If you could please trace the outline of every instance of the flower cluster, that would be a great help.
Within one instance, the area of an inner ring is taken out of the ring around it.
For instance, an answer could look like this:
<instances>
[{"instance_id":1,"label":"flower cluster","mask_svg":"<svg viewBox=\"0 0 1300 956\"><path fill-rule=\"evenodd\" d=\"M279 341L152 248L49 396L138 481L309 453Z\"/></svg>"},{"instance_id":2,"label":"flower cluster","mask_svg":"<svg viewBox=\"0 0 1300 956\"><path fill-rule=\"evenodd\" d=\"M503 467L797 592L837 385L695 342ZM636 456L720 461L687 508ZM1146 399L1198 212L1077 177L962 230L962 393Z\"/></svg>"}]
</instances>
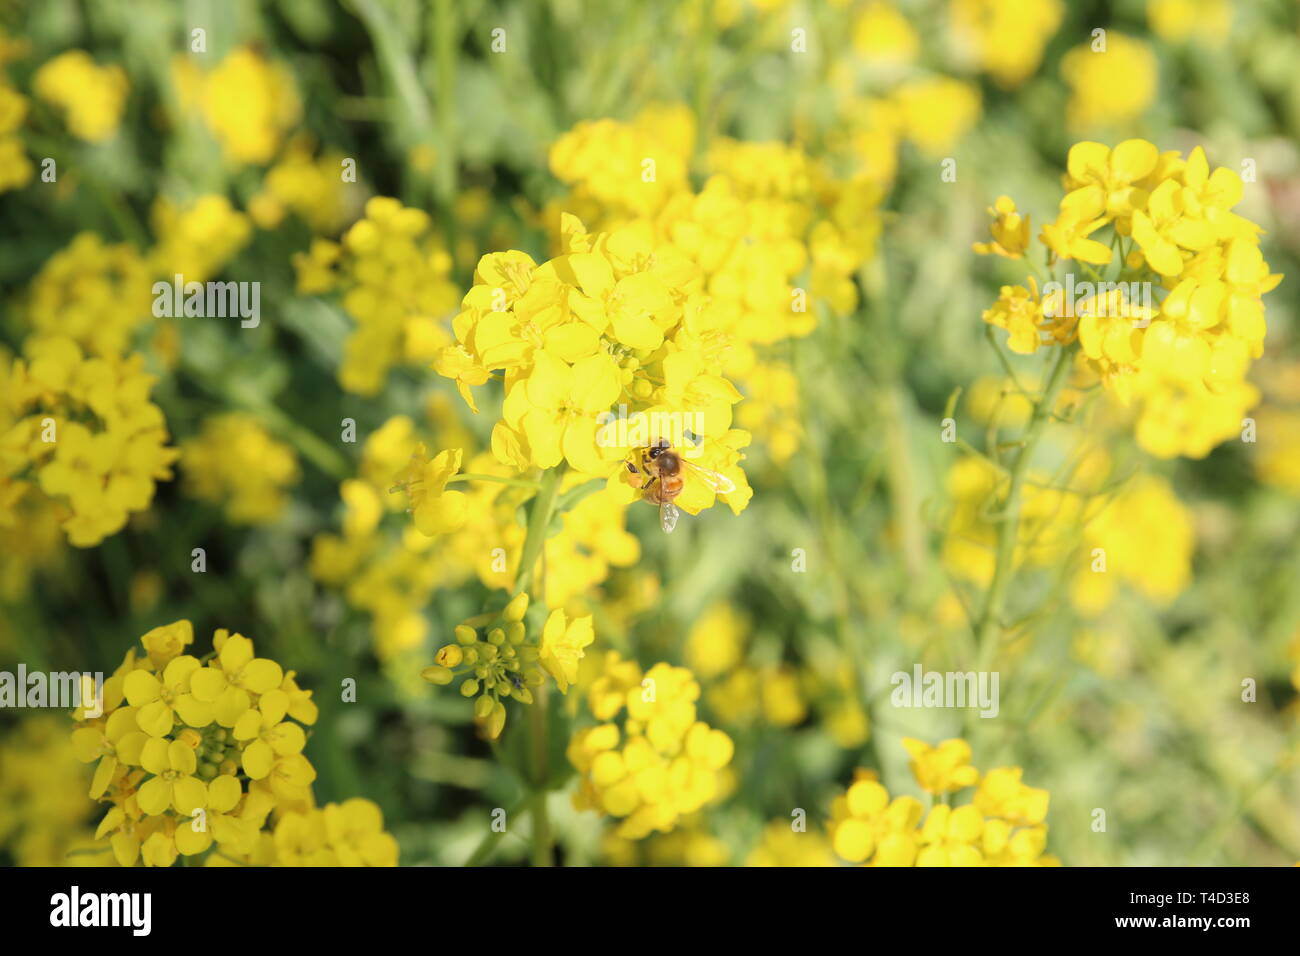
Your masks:
<instances>
[{"instance_id":1,"label":"flower cluster","mask_svg":"<svg viewBox=\"0 0 1300 956\"><path fill-rule=\"evenodd\" d=\"M497 458L521 471L567 464L585 477L628 479L624 464L636 448L665 436L648 434L652 414L678 425L677 443L687 431L702 441L694 462L729 478L737 488L724 497L737 514L752 495L738 464L749 434L732 428L732 407L741 396L722 373L720 317L711 298L703 294L699 271L680 251L657 245L644 230L633 227L591 236L574 217L564 216L564 254L539 266L524 252L484 255L454 324L458 344L443 348L434 365L441 375L455 379L464 399L475 408L471 387L486 383L495 371L505 373L505 395L501 420L493 427L492 446ZM678 505L693 514L715 503L714 490L689 475ZM622 434L604 417L615 404L648 417L639 424L644 433L637 441L634 416ZM636 483L626 482L630 502Z\"/></svg>"},{"instance_id":2,"label":"flower cluster","mask_svg":"<svg viewBox=\"0 0 1300 956\"><path fill-rule=\"evenodd\" d=\"M884 194L873 176L836 177L827 163L815 160L797 145L716 138L702 159L703 187L695 191L686 175L696 137L693 115L681 106L649 106L630 122L604 121L580 124L556 142L550 153L552 171L571 191L546 209L547 225L554 229L567 210L601 233L636 226L653 235L657 244L689 259L698 269L704 288L720 312L727 374L744 378L755 361L751 346L809 334L817 320L808 295L842 313L852 312L857 298L850 277L862 263L873 256L881 224L878 208ZM809 267L809 288L795 281Z\"/></svg>"},{"instance_id":3,"label":"flower cluster","mask_svg":"<svg viewBox=\"0 0 1300 956\"><path fill-rule=\"evenodd\" d=\"M17 134L28 112L28 100L0 74L0 193L25 186L32 179L34 168L24 149L22 138ZM4 60L0 58L0 68Z\"/></svg>"},{"instance_id":4,"label":"flower cluster","mask_svg":"<svg viewBox=\"0 0 1300 956\"><path fill-rule=\"evenodd\" d=\"M63 110L69 131L78 138L94 143L100 143L112 138L121 121L129 88L126 72L118 65L101 66L85 51L71 50L54 57L42 65L33 76L33 88L37 96Z\"/></svg>"},{"instance_id":5,"label":"flower cluster","mask_svg":"<svg viewBox=\"0 0 1300 956\"><path fill-rule=\"evenodd\" d=\"M762 726L783 728L797 726L806 720L815 700L822 711L828 734L844 749L859 747L868 737L868 718L854 691L853 671L845 662L826 659L805 660L800 667L788 662L754 663L756 656L751 645L752 623L748 615L729 603L719 602L707 607L689 628L684 649L685 663L699 680L710 711L729 727L746 730L761 722Z\"/></svg>"},{"instance_id":6,"label":"flower cluster","mask_svg":"<svg viewBox=\"0 0 1300 956\"><path fill-rule=\"evenodd\" d=\"M759 844L751 851L744 864L750 867L827 867L836 865L836 860L829 841L824 834L817 832L795 832L788 821L777 819L765 826Z\"/></svg>"},{"instance_id":7,"label":"flower cluster","mask_svg":"<svg viewBox=\"0 0 1300 956\"><path fill-rule=\"evenodd\" d=\"M1019 86L1039 68L1047 41L1054 35L1064 15L1064 5L1058 0L954 0L949 6L949 21L959 52L974 60L980 69L990 74L1000 87L1011 89Z\"/></svg>"},{"instance_id":8,"label":"flower cluster","mask_svg":"<svg viewBox=\"0 0 1300 956\"><path fill-rule=\"evenodd\" d=\"M363 798L351 798L339 804L330 803L321 808L288 811L280 818L270 839L264 837L252 862L267 865L310 867L393 867L397 865L399 852L396 840L384 830L382 812L374 802ZM214 865L223 865L219 857L214 860Z\"/></svg>"},{"instance_id":9,"label":"flower cluster","mask_svg":"<svg viewBox=\"0 0 1300 956\"><path fill-rule=\"evenodd\" d=\"M458 447L428 458L424 439L429 430L400 414L391 418L365 440L357 475L340 484L343 512L339 532L322 532L313 540L311 570L317 581L340 589L349 604L371 616L376 652L393 679L403 686L401 660L417 653L428 631L424 610L437 590L454 588L475 577L488 589L513 589L520 566L525 533L517 518L519 508L537 493L530 482L512 480L515 471L488 452L467 452ZM549 608L565 607L604 583L612 566L634 565L640 553L639 541L623 527L627 500L604 488L579 500L560 518L561 529L547 538L532 572L545 565L549 570L536 597ZM473 450L474 440L455 422L455 412L444 394L434 394L428 405L428 423L443 440ZM414 520L385 521L385 517L406 507ZM480 480L448 483L467 476L460 473L461 464Z\"/></svg>"},{"instance_id":10,"label":"flower cluster","mask_svg":"<svg viewBox=\"0 0 1300 956\"><path fill-rule=\"evenodd\" d=\"M858 305L854 274L874 253L881 226L882 182L871 168L844 179L835 174L829 162L815 160L797 145L716 138L698 161L704 184L696 191L688 175L696 134L693 115L681 106L651 105L629 122L582 123L557 141L550 153L552 170L571 190L547 206L544 217L561 251L568 251L565 212L572 212L596 232L634 231L652 244L656 258L673 257L680 285L674 296L684 300L685 325L694 335L685 342L669 328L663 331L669 348L701 347L706 367L713 366L746 400L737 413L748 423L776 429L774 434L759 433L787 458L798 433L788 422L798 417L798 395L765 387L789 370L767 347L788 338L806 335L814 328L819 304L846 315ZM684 259L693 267L690 276L680 264ZM646 378L664 381L647 369Z\"/></svg>"},{"instance_id":11,"label":"flower cluster","mask_svg":"<svg viewBox=\"0 0 1300 956\"><path fill-rule=\"evenodd\" d=\"M1151 474L1138 475L1113 488L1113 467L1104 452L1095 448L1073 475L1069 488L1053 486L1045 475L1031 474L1024 491L1011 567L1065 567L1071 570L1069 581L1071 603L1082 614L1093 617L1111 605L1121 584L1162 606L1168 604L1184 590L1190 580L1195 538L1191 515L1165 478ZM950 467L946 486L953 503L943 547L944 564L955 578L988 587L994 571L997 524L989 512L990 503L1004 497L1009 479L981 457L965 457Z\"/></svg>"},{"instance_id":12,"label":"flower cluster","mask_svg":"<svg viewBox=\"0 0 1300 956\"><path fill-rule=\"evenodd\" d=\"M1184 158L1176 150L1162 153L1150 142L1129 139L1112 149L1096 142L1077 143L1070 151L1057 220L1044 226L1040 237L1050 261L1074 260L1081 274L1040 293L1036 283L1004 287L998 301L983 314L987 323L1009 330L1011 350L1028 354L1045 345L1080 346L1082 372L1099 379L1113 396L1137 408L1136 439L1144 449L1159 457L1204 457L1215 445L1240 431L1242 415L1258 400L1258 391L1244 380L1251 360L1260 356L1265 329L1263 297L1282 277L1271 274L1259 248L1259 227L1231 211L1243 197L1242 179L1229 168L1211 170L1200 146ZM1029 253L1029 218L1020 214L1011 200L1003 196L994 208L993 244L976 244L976 251L1018 258ZM1149 297L1130 294L1144 285L1155 290ZM1097 271L1109 265L1117 267L1107 278ZM1108 242L1096 237L1104 227L1111 233Z\"/></svg>"},{"instance_id":13,"label":"flower cluster","mask_svg":"<svg viewBox=\"0 0 1300 956\"><path fill-rule=\"evenodd\" d=\"M84 798L84 771L78 765L67 732L66 717L50 714L24 720L7 733L0 748L0 851L11 857L18 866L59 866L71 863L94 865L94 860L81 857L69 860L69 854L77 852L91 837L90 821L92 809Z\"/></svg>"},{"instance_id":14,"label":"flower cluster","mask_svg":"<svg viewBox=\"0 0 1300 956\"><path fill-rule=\"evenodd\" d=\"M689 188L688 164L696 143L695 119L687 107L675 105L655 105L642 110L633 123L607 119L580 122L558 139L549 152L549 167L558 180L574 186L564 206L588 218L605 215L624 221L654 214L676 193Z\"/></svg>"},{"instance_id":15,"label":"flower cluster","mask_svg":"<svg viewBox=\"0 0 1300 956\"><path fill-rule=\"evenodd\" d=\"M835 853L846 861L876 866L1057 866L1056 858L1046 855L1048 792L1023 784L1021 768L996 768L983 775L970 764L971 750L964 740L952 739L934 747L909 737L903 741L912 757L911 769L922 791L945 798L926 812L920 800L910 796L891 796L871 773L863 771L845 793L833 801L830 834ZM953 807L949 795L975 787L970 803Z\"/></svg>"},{"instance_id":16,"label":"flower cluster","mask_svg":"<svg viewBox=\"0 0 1300 956\"><path fill-rule=\"evenodd\" d=\"M151 217L157 243L151 254L151 264L154 272L170 281L178 273L185 282L204 282L218 273L251 240L252 228L248 216L236 209L226 197L218 194L208 194L182 205L161 196L154 204Z\"/></svg>"},{"instance_id":17,"label":"flower cluster","mask_svg":"<svg viewBox=\"0 0 1300 956\"><path fill-rule=\"evenodd\" d=\"M282 515L287 505L286 490L298 482L300 475L297 459L292 447L276 439L250 414L239 412L228 412L204 419L199 434L182 442L180 450L180 465L188 492L198 499L222 505L228 520L235 524L265 524L274 522Z\"/></svg>"},{"instance_id":18,"label":"flower cluster","mask_svg":"<svg viewBox=\"0 0 1300 956\"><path fill-rule=\"evenodd\" d=\"M1097 37L1066 52L1061 60L1061 73L1071 91L1066 113L1071 127L1082 130L1102 125L1116 126L1140 116L1151 104L1156 95L1158 75L1156 55L1147 43L1112 30L1106 30L1103 37Z\"/></svg>"},{"instance_id":19,"label":"flower cluster","mask_svg":"<svg viewBox=\"0 0 1300 956\"><path fill-rule=\"evenodd\" d=\"M987 586L992 578L998 526L989 513L990 503L1003 499L1010 479L984 459L971 456L958 459L949 469L946 480L946 491L952 503L943 550L944 563L956 577ZM1013 566L1048 566L1067 557L1085 515L1086 502L1081 494L1051 486L1047 476L1032 474L1025 490L1012 561Z\"/></svg>"},{"instance_id":20,"label":"flower cluster","mask_svg":"<svg viewBox=\"0 0 1300 956\"><path fill-rule=\"evenodd\" d=\"M223 196L210 193L182 206L160 197L152 210L158 242L143 255L128 243L108 244L97 233L82 232L45 262L31 283L20 311L30 330L20 359L5 358L4 379L10 383L0 415L0 433L3 437L3 492L0 496L0 527L21 527L24 535L41 541L47 513L28 491L37 487L50 499L73 545L91 546L124 527L128 514L148 508L156 481L169 479L178 451L168 448L163 412L149 400L154 378L144 373L145 355L133 352L143 331L153 328L151 279L181 273L187 281L202 281L217 273L251 236L250 221ZM296 480L296 464L268 446L273 455L242 464L236 477L246 485L253 476L276 472L282 485ZM167 335L155 335L157 354L164 363L174 356ZM209 476L227 470L227 459L220 455L203 466ZM212 481L201 482L201 496L212 491ZM258 505L263 511L279 509L273 501Z\"/></svg>"},{"instance_id":21,"label":"flower cluster","mask_svg":"<svg viewBox=\"0 0 1300 956\"><path fill-rule=\"evenodd\" d=\"M735 747L727 734L697 719L696 705L701 689L689 670L660 662L643 674L636 662L622 659L615 651L607 653L602 672L587 692L590 711L601 724L576 731L568 747L569 760L582 776L573 801L578 809L593 809L620 819L616 836L640 840L653 832L668 833L682 816L692 814L722 795L724 787L723 769L730 763ZM621 728L616 720L626 709Z\"/></svg>"},{"instance_id":22,"label":"flower cluster","mask_svg":"<svg viewBox=\"0 0 1300 956\"><path fill-rule=\"evenodd\" d=\"M207 862L300 864L308 856L314 865L396 865L396 847L376 819L377 808L315 808L311 785L317 774L303 753L307 727L316 722L319 711L306 690L274 660L256 657L252 640L222 629L213 636L213 653L201 659L185 652L194 639L191 622L184 620L152 630L141 638L143 654L132 648L103 688L98 717L83 706L74 715L73 745L82 762L95 763L90 798L110 805L96 832L97 841L106 838L119 865L170 866L179 856L206 856ZM274 815L273 833L264 833Z\"/></svg>"},{"instance_id":23,"label":"flower cluster","mask_svg":"<svg viewBox=\"0 0 1300 956\"><path fill-rule=\"evenodd\" d=\"M1191 579L1191 560L1196 541L1192 515L1165 478L1152 474L1142 474L1125 483L1084 527L1085 565L1077 570L1071 584L1071 602L1083 614L1095 614L1110 604L1119 582L1125 583L1157 605L1167 605L1186 588Z\"/></svg>"},{"instance_id":24,"label":"flower cluster","mask_svg":"<svg viewBox=\"0 0 1300 956\"><path fill-rule=\"evenodd\" d=\"M233 165L264 165L273 159L286 132L296 125L301 115L301 104L292 75L284 66L271 62L251 47L241 46L232 50L208 73L201 71L194 57L179 54L172 62L172 77L182 110L199 112L218 142L227 161Z\"/></svg>"},{"instance_id":25,"label":"flower cluster","mask_svg":"<svg viewBox=\"0 0 1300 956\"><path fill-rule=\"evenodd\" d=\"M70 543L80 547L90 547L123 528L130 514L148 508L157 481L170 479L177 450L167 447L168 435L161 410L148 399L154 379L143 371L143 357L89 356L70 337L30 337L24 358L13 358L0 367L0 379L5 382L4 401L0 408L0 525L12 525L18 518L21 500L41 494L53 501Z\"/></svg>"},{"instance_id":26,"label":"flower cluster","mask_svg":"<svg viewBox=\"0 0 1300 956\"><path fill-rule=\"evenodd\" d=\"M922 34L900 10L884 0L875 0L860 8L851 25L851 43L858 56L834 64L830 83L837 96L837 116L827 144L833 156L853 172L848 183L865 183L882 190L891 185L897 173L903 144L909 142L933 160L951 157L956 146L981 117L981 88L971 79L929 71L922 62L939 57L974 70L988 71L1003 86L1016 86L1041 60L1042 50L1055 27L1048 0L969 0L949 4L949 34L943 49L932 57L922 53Z\"/></svg>"},{"instance_id":27,"label":"flower cluster","mask_svg":"<svg viewBox=\"0 0 1300 956\"><path fill-rule=\"evenodd\" d=\"M82 232L44 263L32 282L27 295L25 314L34 333L39 336L62 336L70 338L85 351L96 356L120 355L128 350L134 333L151 319L150 287L151 269L148 260L128 243L109 244L94 232Z\"/></svg>"},{"instance_id":28,"label":"flower cluster","mask_svg":"<svg viewBox=\"0 0 1300 956\"><path fill-rule=\"evenodd\" d=\"M1208 46L1222 46L1230 35L1233 18L1233 6L1230 0L1149 0L1146 11L1148 23L1155 34L1172 43L1185 43L1192 40Z\"/></svg>"},{"instance_id":29,"label":"flower cluster","mask_svg":"<svg viewBox=\"0 0 1300 956\"><path fill-rule=\"evenodd\" d=\"M348 208L345 202L346 196L341 178L343 155L330 149L317 156L313 156L312 142L304 136L297 136L287 144L281 156L265 175L260 192L249 200L248 207L250 215L261 229L274 229L290 214L297 215L317 234L334 235L342 228Z\"/></svg>"},{"instance_id":30,"label":"flower cluster","mask_svg":"<svg viewBox=\"0 0 1300 956\"><path fill-rule=\"evenodd\" d=\"M530 641L524 618L529 605L528 593L520 593L500 610L472 617L455 628L456 643L443 646L436 654L435 663L422 670L423 679L437 685L446 685L461 677L459 691L463 697L475 698L474 716L487 739L499 738L508 716L503 700L512 699L523 704L533 704L532 689L541 686L549 673L563 694L577 678L578 664L594 638L591 615L570 621L560 608L548 614L541 636Z\"/></svg>"},{"instance_id":31,"label":"flower cluster","mask_svg":"<svg viewBox=\"0 0 1300 956\"><path fill-rule=\"evenodd\" d=\"M32 580L37 574L61 567L67 558L66 536L61 523L60 511L62 506L44 495L24 493L31 489L10 479L0 480L0 486L10 498L0 497L0 596L10 600L17 600L26 594ZM0 352L0 370L6 365L7 361ZM0 371L0 382L4 374Z\"/></svg>"},{"instance_id":32,"label":"flower cluster","mask_svg":"<svg viewBox=\"0 0 1300 956\"><path fill-rule=\"evenodd\" d=\"M371 615L376 655L386 663L422 647L428 627L423 612L436 588L460 585L477 570L485 586L499 588L511 583L503 568L494 572L492 553L497 546L497 528L514 524L514 512L523 495L505 485L487 482L464 486L467 503L464 533L437 540L420 533L408 520L384 526L384 516L402 509L402 497L390 494L395 474L415 456L421 444L415 421L406 416L393 416L365 440L357 476L346 480L339 486L343 507L340 533L322 532L313 541L311 569L316 580L341 589L348 604ZM443 436L456 434L445 409L436 401L431 404L431 422L442 426ZM507 471L488 454L472 458L472 466L479 472Z\"/></svg>"},{"instance_id":33,"label":"flower cluster","mask_svg":"<svg viewBox=\"0 0 1300 956\"><path fill-rule=\"evenodd\" d=\"M1300 456L1295 454L1295 449L1300 447L1300 409L1289 409L1270 406L1260 410L1256 417L1258 426L1259 440L1254 463L1255 472L1260 481L1280 489L1295 497L1300 497Z\"/></svg>"},{"instance_id":34,"label":"flower cluster","mask_svg":"<svg viewBox=\"0 0 1300 956\"><path fill-rule=\"evenodd\" d=\"M317 237L309 252L294 255L300 294L318 294L338 290L342 295L342 305L358 325L347 342L338 380L346 390L370 396L379 392L391 368L401 362L430 361L450 340L442 321L455 310L455 288L449 280L452 259L439 240L433 238L429 214L387 197L373 197L365 205L365 217L352 225L343 236L341 244Z\"/></svg>"}]
</instances>

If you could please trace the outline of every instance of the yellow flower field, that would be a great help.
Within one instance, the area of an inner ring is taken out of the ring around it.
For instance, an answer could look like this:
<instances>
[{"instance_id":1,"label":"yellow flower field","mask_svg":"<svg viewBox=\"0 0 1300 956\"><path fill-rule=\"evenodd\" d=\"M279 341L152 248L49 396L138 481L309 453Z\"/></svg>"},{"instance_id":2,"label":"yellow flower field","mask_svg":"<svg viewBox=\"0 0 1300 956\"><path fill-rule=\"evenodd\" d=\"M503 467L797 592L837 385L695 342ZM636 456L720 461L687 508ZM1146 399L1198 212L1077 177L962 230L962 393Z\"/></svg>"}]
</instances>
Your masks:
<instances>
[{"instance_id":1,"label":"yellow flower field","mask_svg":"<svg viewBox=\"0 0 1300 956\"><path fill-rule=\"evenodd\" d=\"M661 3L320 0L183 4L14 0L0 5L0 864L15 866L1290 866L1300 861L1300 347L1294 276L1300 255L1300 7L1221 0L667 0Z\"/></svg>"}]
</instances>

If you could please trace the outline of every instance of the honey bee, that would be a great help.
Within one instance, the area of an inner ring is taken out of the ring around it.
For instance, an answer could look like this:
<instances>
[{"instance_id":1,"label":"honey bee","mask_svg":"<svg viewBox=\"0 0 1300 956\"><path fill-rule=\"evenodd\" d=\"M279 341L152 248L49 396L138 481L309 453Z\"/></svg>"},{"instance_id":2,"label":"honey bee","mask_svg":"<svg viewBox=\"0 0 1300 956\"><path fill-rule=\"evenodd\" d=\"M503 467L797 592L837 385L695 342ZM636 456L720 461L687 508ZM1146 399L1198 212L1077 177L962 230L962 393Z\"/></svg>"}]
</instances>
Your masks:
<instances>
[{"instance_id":1,"label":"honey bee","mask_svg":"<svg viewBox=\"0 0 1300 956\"><path fill-rule=\"evenodd\" d=\"M659 506L661 526L665 533L672 533L681 514L674 502L684 488L685 476L688 471L720 495L735 491L735 484L724 475L698 466L683 458L666 439L660 439L642 451L638 463L626 462L629 473L643 478L640 487L643 500Z\"/></svg>"}]
</instances>

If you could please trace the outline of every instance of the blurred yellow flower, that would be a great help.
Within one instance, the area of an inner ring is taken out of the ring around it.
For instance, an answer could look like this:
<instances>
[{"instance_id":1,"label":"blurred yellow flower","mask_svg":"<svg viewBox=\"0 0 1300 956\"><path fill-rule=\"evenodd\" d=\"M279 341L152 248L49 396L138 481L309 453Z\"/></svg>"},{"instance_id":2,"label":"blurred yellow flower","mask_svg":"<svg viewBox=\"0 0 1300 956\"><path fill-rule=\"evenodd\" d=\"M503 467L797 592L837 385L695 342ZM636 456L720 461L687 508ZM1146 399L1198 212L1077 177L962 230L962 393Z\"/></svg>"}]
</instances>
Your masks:
<instances>
[{"instance_id":1,"label":"blurred yellow flower","mask_svg":"<svg viewBox=\"0 0 1300 956\"><path fill-rule=\"evenodd\" d=\"M223 268L252 238L252 227L248 216L233 207L225 196L208 193L182 205L161 196L155 201L151 217L158 243L150 255L150 264L156 274L170 280L177 274L182 275L182 283L203 282L220 273Z\"/></svg>"},{"instance_id":2,"label":"blurred yellow flower","mask_svg":"<svg viewBox=\"0 0 1300 956\"><path fill-rule=\"evenodd\" d=\"M239 46L230 51L210 72L203 74L190 56L180 54L172 61L172 76L183 109L197 107L220 145L226 159L236 165L265 165L273 160L287 131L297 124L301 115L301 104L292 74L282 65L268 61L261 53L249 46Z\"/></svg>"},{"instance_id":3,"label":"blurred yellow flower","mask_svg":"<svg viewBox=\"0 0 1300 956\"><path fill-rule=\"evenodd\" d=\"M64 111L68 129L76 136L89 142L100 143L112 138L121 121L129 88L126 72L118 65L100 67L89 54L80 50L71 50L58 55L41 66L33 77L33 88L37 96L59 107Z\"/></svg>"},{"instance_id":4,"label":"blurred yellow flower","mask_svg":"<svg viewBox=\"0 0 1300 956\"><path fill-rule=\"evenodd\" d=\"M899 108L904 136L931 158L948 157L963 136L979 119L981 112L981 97L977 85L941 75L906 81L894 91L893 97Z\"/></svg>"},{"instance_id":5,"label":"blurred yellow flower","mask_svg":"<svg viewBox=\"0 0 1300 956\"><path fill-rule=\"evenodd\" d=\"M1120 126L1140 116L1152 103L1157 89L1157 64L1155 55L1147 44L1111 29L1103 31L1105 37L1097 37L1066 52L1061 62L1061 73L1072 93L1067 107L1070 126L1079 130L1100 126ZM1104 49L1097 48L1104 40Z\"/></svg>"},{"instance_id":6,"label":"blurred yellow flower","mask_svg":"<svg viewBox=\"0 0 1300 956\"><path fill-rule=\"evenodd\" d=\"M980 784L969 803L958 806L946 802L933 804L927 814L919 801L911 796L892 797L872 772L860 770L846 792L833 800L830 833L834 854L847 861L874 866L1059 866L1057 858L1045 854L1047 835L1045 822L1049 798L1047 791L1023 785L1021 767L995 768L982 777L968 762L972 752L963 740L948 740L935 749L918 740L904 739L904 745L914 757L912 770L923 790L943 794Z\"/></svg>"},{"instance_id":7,"label":"blurred yellow flower","mask_svg":"<svg viewBox=\"0 0 1300 956\"><path fill-rule=\"evenodd\" d=\"M914 738L903 738L903 744L912 758L911 768L923 790L935 794L951 792L975 785L979 780L979 772L970 764L971 748L965 741L958 739L946 740L936 748Z\"/></svg>"},{"instance_id":8,"label":"blurred yellow flower","mask_svg":"<svg viewBox=\"0 0 1300 956\"><path fill-rule=\"evenodd\" d=\"M1231 34L1233 19L1233 5L1227 0L1149 0L1146 6L1147 20L1152 30L1163 39L1177 43L1193 40L1212 46L1222 46Z\"/></svg>"},{"instance_id":9,"label":"blurred yellow flower","mask_svg":"<svg viewBox=\"0 0 1300 956\"><path fill-rule=\"evenodd\" d=\"M895 66L911 64L915 59L920 45L917 33L908 20L894 5L880 0L871 0L853 20L851 37L853 49L872 66Z\"/></svg>"},{"instance_id":10,"label":"blurred yellow flower","mask_svg":"<svg viewBox=\"0 0 1300 956\"><path fill-rule=\"evenodd\" d=\"M953 0L949 5L949 21L956 43L983 70L989 73L1002 88L1011 89L1019 86L1038 69L1046 45L1059 27L1065 7L1059 0Z\"/></svg>"},{"instance_id":11,"label":"blurred yellow flower","mask_svg":"<svg viewBox=\"0 0 1300 956\"><path fill-rule=\"evenodd\" d=\"M300 469L292 447L276 439L251 415L240 412L228 412L205 419L197 435L182 442L180 463L188 492L197 498L223 507L228 519L237 524L269 524L281 518L289 501L285 492L300 480Z\"/></svg>"}]
</instances>

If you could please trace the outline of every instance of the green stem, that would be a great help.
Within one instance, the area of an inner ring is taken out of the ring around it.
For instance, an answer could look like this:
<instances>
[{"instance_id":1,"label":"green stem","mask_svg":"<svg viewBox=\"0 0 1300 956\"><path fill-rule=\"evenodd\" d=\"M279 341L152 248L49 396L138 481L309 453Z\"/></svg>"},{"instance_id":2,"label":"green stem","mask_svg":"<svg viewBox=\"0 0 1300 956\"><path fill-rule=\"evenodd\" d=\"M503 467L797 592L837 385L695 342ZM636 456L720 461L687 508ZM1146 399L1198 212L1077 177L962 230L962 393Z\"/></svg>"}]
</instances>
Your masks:
<instances>
[{"instance_id":1,"label":"green stem","mask_svg":"<svg viewBox=\"0 0 1300 956\"><path fill-rule=\"evenodd\" d=\"M1043 394L1036 403L1021 440L1022 445L1010 470L1010 484L1005 502L1002 508L997 538L994 574L975 625L975 639L978 656L977 671L988 671L996 656L1001 634L1001 623L1006 593L1013 574L1013 564L1019 529L1022 492L1031 459L1050 419L1058 396L1067 379L1073 356L1072 349L1060 348Z\"/></svg>"},{"instance_id":2,"label":"green stem","mask_svg":"<svg viewBox=\"0 0 1300 956\"><path fill-rule=\"evenodd\" d=\"M529 708L529 720L532 749L532 778L531 809L533 821L532 861L535 866L551 866L553 862L551 840L551 829L546 804L548 772L547 764L548 742L547 722L548 698L544 686L537 688L533 704ZM542 552L562 481L565 466L561 464L542 473L538 495L533 499L514 594L527 590L536 563ZM544 593L536 597L544 603Z\"/></svg>"},{"instance_id":3,"label":"green stem","mask_svg":"<svg viewBox=\"0 0 1300 956\"><path fill-rule=\"evenodd\" d=\"M554 510L565 467L561 464L555 468L545 470L540 479L538 492L533 501L529 516L525 539L513 593L517 595L528 589L533 570L542 551ZM537 595L538 599L544 600L544 595Z\"/></svg>"},{"instance_id":4,"label":"green stem","mask_svg":"<svg viewBox=\"0 0 1300 956\"><path fill-rule=\"evenodd\" d=\"M275 432L295 446L298 451L330 477L341 481L351 474L352 469L349 458L291 417L277 406L268 402L257 404L244 403L250 412Z\"/></svg>"},{"instance_id":5,"label":"green stem","mask_svg":"<svg viewBox=\"0 0 1300 956\"><path fill-rule=\"evenodd\" d=\"M533 825L532 862L534 866L547 867L553 866L552 835L546 802L548 794L548 750L547 713L549 704L546 684L536 688L534 703L529 710L529 719L532 753L533 790L531 796Z\"/></svg>"},{"instance_id":6,"label":"green stem","mask_svg":"<svg viewBox=\"0 0 1300 956\"><path fill-rule=\"evenodd\" d=\"M985 328L986 337L992 346L1005 374L1011 381L1015 387L1022 395L1027 393L1017 376L995 335L993 326L987 324Z\"/></svg>"},{"instance_id":7,"label":"green stem","mask_svg":"<svg viewBox=\"0 0 1300 956\"><path fill-rule=\"evenodd\" d=\"M889 450L888 463L892 520L900 541L908 581L920 581L925 565L925 547L924 532L919 519L920 505L917 499L913 462L908 437L908 413L907 400L901 387L895 385L885 393L884 400L887 407L885 443Z\"/></svg>"},{"instance_id":8,"label":"green stem","mask_svg":"<svg viewBox=\"0 0 1300 956\"><path fill-rule=\"evenodd\" d=\"M469 867L483 865L496 847L501 837L505 835L506 830L500 831L490 830L463 865ZM527 797L512 806L506 811L506 824L507 830L512 820L523 811L527 802Z\"/></svg>"},{"instance_id":9,"label":"green stem","mask_svg":"<svg viewBox=\"0 0 1300 956\"><path fill-rule=\"evenodd\" d=\"M698 161L707 153L711 131L712 112L711 107L714 80L710 61L715 49L715 4L710 0L703 3L703 27L697 31L693 50L695 77L694 102L699 125L694 158Z\"/></svg>"},{"instance_id":10,"label":"green stem","mask_svg":"<svg viewBox=\"0 0 1300 956\"><path fill-rule=\"evenodd\" d=\"M456 10L452 0L438 0L433 13L432 36L435 52L433 65L437 127L438 131L436 190L440 204L445 207L451 207L457 188L457 152L456 81L457 41ZM454 248L455 236L448 235L449 246ZM455 227L454 217L448 217L449 226Z\"/></svg>"},{"instance_id":11,"label":"green stem","mask_svg":"<svg viewBox=\"0 0 1300 956\"><path fill-rule=\"evenodd\" d=\"M409 146L427 137L427 132L432 126L431 111L417 72L410 58L406 40L393 22L384 4L377 0L353 0L352 6L369 33L379 65L403 109L399 116L404 146Z\"/></svg>"},{"instance_id":12,"label":"green stem","mask_svg":"<svg viewBox=\"0 0 1300 956\"><path fill-rule=\"evenodd\" d=\"M526 479L510 478L501 476L479 473L460 473L448 479L447 483L470 481L483 481L497 483L517 487L522 487L536 490L541 487L537 481Z\"/></svg>"}]
</instances>

